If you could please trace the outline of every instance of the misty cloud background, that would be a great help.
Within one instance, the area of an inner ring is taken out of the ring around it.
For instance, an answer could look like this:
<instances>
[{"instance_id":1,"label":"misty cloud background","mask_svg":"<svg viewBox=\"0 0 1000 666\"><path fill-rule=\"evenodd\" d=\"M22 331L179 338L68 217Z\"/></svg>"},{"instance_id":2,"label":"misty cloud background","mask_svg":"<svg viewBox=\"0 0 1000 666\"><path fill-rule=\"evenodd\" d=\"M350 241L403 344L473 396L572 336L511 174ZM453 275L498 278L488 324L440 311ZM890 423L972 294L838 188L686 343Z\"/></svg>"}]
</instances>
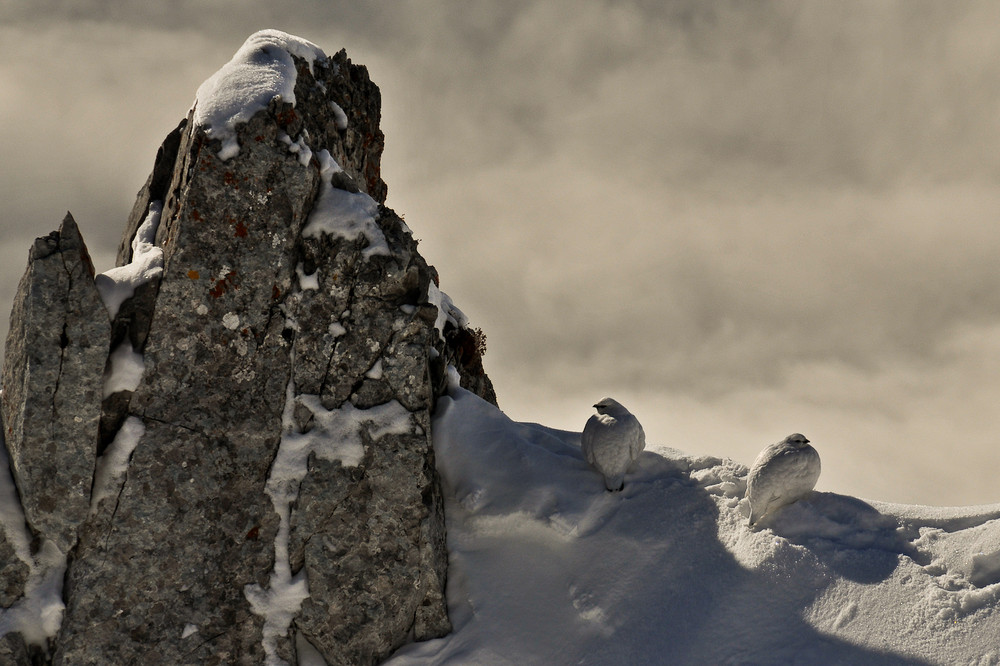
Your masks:
<instances>
[{"instance_id":1,"label":"misty cloud background","mask_svg":"<svg viewBox=\"0 0 1000 666\"><path fill-rule=\"evenodd\" d=\"M178 0L158 3L0 0L0 334L33 239L56 228L68 208L79 222L99 271L110 268L124 222L163 137L185 115L200 83L228 60L249 34L266 26L286 30L365 65L382 91L388 204L406 217L426 258L441 272L442 287L488 336L487 366L505 411L512 417L579 431L596 400L609 393L631 407L645 425L650 445L732 457L749 464L763 446L798 430L812 439L824 462L819 489L887 500L929 504L999 503L1000 433L1000 228L1000 5L990 2L800 2L646 1L283 3Z\"/></svg>"}]
</instances>

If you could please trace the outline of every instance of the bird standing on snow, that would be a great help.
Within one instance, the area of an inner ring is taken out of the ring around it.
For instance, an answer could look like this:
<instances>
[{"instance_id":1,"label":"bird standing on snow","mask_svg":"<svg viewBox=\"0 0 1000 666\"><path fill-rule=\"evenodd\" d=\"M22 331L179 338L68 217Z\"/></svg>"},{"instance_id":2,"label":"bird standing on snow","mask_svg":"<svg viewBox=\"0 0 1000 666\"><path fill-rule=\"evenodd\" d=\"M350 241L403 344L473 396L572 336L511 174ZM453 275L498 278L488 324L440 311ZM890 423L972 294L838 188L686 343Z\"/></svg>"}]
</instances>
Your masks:
<instances>
[{"instance_id":1,"label":"bird standing on snow","mask_svg":"<svg viewBox=\"0 0 1000 666\"><path fill-rule=\"evenodd\" d=\"M813 490L820 474L821 467L819 455L803 435L795 433L778 442L767 447L758 455L749 470L746 495L750 506L749 526L752 526L770 511L792 503L806 496Z\"/></svg>"},{"instance_id":2,"label":"bird standing on snow","mask_svg":"<svg viewBox=\"0 0 1000 666\"><path fill-rule=\"evenodd\" d=\"M590 466L603 475L607 491L621 491L624 486L624 475L631 467L645 446L645 435L642 427L636 418L623 406L612 398L605 398L594 405L598 413L589 418L582 433L581 446L585 459Z\"/></svg>"}]
</instances>

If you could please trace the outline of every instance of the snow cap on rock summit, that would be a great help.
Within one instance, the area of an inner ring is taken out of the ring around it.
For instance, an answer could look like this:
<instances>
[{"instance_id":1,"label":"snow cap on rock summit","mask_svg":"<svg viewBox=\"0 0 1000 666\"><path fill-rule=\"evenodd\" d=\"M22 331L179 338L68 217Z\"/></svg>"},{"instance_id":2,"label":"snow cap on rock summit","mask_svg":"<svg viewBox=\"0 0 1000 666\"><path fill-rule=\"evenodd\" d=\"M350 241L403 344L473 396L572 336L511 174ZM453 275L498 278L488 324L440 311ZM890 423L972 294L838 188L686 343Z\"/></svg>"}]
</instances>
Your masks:
<instances>
[{"instance_id":1,"label":"snow cap on rock summit","mask_svg":"<svg viewBox=\"0 0 1000 666\"><path fill-rule=\"evenodd\" d=\"M220 159L225 160L235 157L240 151L234 127L238 124L246 122L278 95L285 102L295 104L294 88L297 76L293 55L306 60L311 68L316 59L326 59L326 54L318 46L304 39L276 30L263 30L250 36L229 62L204 82L197 91L194 106L194 123L204 129L209 138L221 141Z\"/></svg>"}]
</instances>

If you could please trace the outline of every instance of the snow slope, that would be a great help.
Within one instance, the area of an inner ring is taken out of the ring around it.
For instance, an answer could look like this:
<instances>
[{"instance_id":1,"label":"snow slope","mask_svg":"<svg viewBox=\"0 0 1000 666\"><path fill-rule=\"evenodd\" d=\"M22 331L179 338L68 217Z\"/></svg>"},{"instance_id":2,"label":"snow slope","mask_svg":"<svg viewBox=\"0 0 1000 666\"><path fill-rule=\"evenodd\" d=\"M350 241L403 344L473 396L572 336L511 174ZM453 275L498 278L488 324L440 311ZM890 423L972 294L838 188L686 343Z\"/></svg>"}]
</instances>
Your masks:
<instances>
[{"instance_id":1,"label":"snow slope","mask_svg":"<svg viewBox=\"0 0 1000 666\"><path fill-rule=\"evenodd\" d=\"M644 452L621 493L605 492L602 479L582 461L578 434L510 421L501 411L455 386L441 401L434 423L435 449L445 488L450 558L448 600L455 631L445 638L402 648L389 664L805 664L1000 663L1000 505L948 509L884 504L821 491L762 520L757 530L748 529L743 501L747 468L728 459L690 457L668 448Z\"/></svg>"}]
</instances>

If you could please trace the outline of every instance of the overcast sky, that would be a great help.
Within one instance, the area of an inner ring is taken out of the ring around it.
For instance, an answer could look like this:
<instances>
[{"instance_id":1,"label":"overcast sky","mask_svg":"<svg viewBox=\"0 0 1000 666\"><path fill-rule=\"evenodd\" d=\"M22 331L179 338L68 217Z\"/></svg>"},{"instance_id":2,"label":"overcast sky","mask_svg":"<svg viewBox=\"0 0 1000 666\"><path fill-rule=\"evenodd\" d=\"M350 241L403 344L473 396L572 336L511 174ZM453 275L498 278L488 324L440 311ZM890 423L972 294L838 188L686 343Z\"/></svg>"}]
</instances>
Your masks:
<instances>
[{"instance_id":1,"label":"overcast sky","mask_svg":"<svg viewBox=\"0 0 1000 666\"><path fill-rule=\"evenodd\" d=\"M811 439L824 460L819 489L911 504L1000 503L1000 261L1000 3L949 1L782 2L682 1L315 2L0 0L0 333L33 238L55 229L68 209L79 223L99 270L110 268L125 219L163 138L186 113L200 83L229 59L250 33L268 26L291 32L366 65L382 91L388 204L404 216L451 297L488 336L486 367L511 418L580 431L596 400L610 394L632 408L646 428L650 446L729 456L748 464L763 446L797 430Z\"/></svg>"}]
</instances>

